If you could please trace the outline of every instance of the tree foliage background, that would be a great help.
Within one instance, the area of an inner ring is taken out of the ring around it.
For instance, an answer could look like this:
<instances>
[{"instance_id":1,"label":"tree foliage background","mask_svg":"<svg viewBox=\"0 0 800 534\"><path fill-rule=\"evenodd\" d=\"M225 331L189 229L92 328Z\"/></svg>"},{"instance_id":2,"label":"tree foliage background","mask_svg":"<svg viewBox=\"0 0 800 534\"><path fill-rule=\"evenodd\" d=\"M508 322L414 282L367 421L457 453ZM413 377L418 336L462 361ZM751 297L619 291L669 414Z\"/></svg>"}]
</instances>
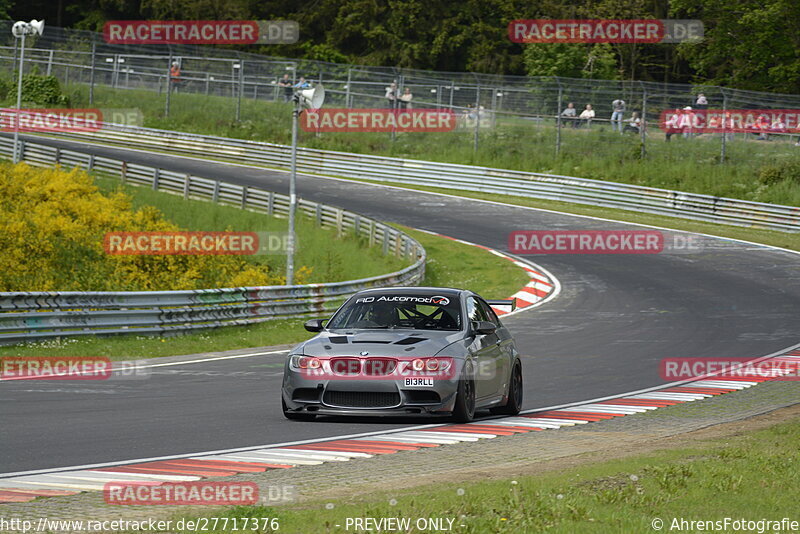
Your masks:
<instances>
[{"instance_id":1,"label":"tree foliage background","mask_svg":"<svg viewBox=\"0 0 800 534\"><path fill-rule=\"evenodd\" d=\"M267 46L246 49L272 55L371 65L393 66L450 71L472 71L500 74L554 75L673 82L710 83L756 90L800 93L800 1L791 0L539 0L313 0L0 0L0 13L15 19L43 18L53 25L99 31L106 20L145 19L175 20L222 19L297 19L301 28L301 41L294 45ZM506 33L509 21L528 18L696 18L705 22L706 40L695 44L630 44L595 46L578 44L526 45L511 43Z\"/></svg>"}]
</instances>

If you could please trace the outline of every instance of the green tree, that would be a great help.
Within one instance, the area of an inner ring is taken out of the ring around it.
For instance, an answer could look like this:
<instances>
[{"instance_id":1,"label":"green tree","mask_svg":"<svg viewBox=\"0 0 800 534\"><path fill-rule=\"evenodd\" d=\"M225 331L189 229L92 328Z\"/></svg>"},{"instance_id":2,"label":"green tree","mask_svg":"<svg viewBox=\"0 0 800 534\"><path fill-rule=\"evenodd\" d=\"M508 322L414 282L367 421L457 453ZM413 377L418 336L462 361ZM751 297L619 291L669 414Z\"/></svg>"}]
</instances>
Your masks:
<instances>
[{"instance_id":1,"label":"green tree","mask_svg":"<svg viewBox=\"0 0 800 534\"><path fill-rule=\"evenodd\" d=\"M471 70L492 73L524 74L521 45L511 42L507 35L507 26L512 19L542 17L546 11L559 8L555 0L546 0L534 6L526 0L464 0L458 3L447 0L321 0L297 6L285 1L255 7L257 18L275 17L292 18L300 23L302 39L311 41L314 45L325 44L338 51L355 63L453 71ZM268 52L275 55L300 55L304 50L299 46L271 47Z\"/></svg>"},{"instance_id":2,"label":"green tree","mask_svg":"<svg viewBox=\"0 0 800 534\"><path fill-rule=\"evenodd\" d=\"M676 17L702 19L705 23L705 39L698 43L684 43L679 46L679 55L688 61L695 72L696 81L748 89L800 93L800 3L795 0L708 0L698 3L694 0L673 0L671 14Z\"/></svg>"},{"instance_id":3,"label":"green tree","mask_svg":"<svg viewBox=\"0 0 800 534\"><path fill-rule=\"evenodd\" d=\"M250 0L141 0L141 13L149 18L163 20L243 20L249 18L252 10Z\"/></svg>"},{"instance_id":4,"label":"green tree","mask_svg":"<svg viewBox=\"0 0 800 534\"><path fill-rule=\"evenodd\" d=\"M609 44L551 43L536 43L525 45L524 60L527 74L531 76L557 76L577 78L612 79L618 78L617 60Z\"/></svg>"},{"instance_id":5,"label":"green tree","mask_svg":"<svg viewBox=\"0 0 800 534\"><path fill-rule=\"evenodd\" d=\"M7 20L11 18L10 15L11 9L12 11L13 4L12 0L0 0L0 19Z\"/></svg>"}]
</instances>

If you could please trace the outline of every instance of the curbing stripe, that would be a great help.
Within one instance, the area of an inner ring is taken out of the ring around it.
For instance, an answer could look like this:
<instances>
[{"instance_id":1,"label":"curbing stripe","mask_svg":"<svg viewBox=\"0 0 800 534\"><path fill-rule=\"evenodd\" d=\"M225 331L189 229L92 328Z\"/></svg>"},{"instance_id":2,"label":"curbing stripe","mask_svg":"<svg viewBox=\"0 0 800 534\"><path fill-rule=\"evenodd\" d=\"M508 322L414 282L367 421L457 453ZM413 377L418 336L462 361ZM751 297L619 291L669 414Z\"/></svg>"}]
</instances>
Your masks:
<instances>
[{"instance_id":1,"label":"curbing stripe","mask_svg":"<svg viewBox=\"0 0 800 534\"><path fill-rule=\"evenodd\" d=\"M58 471L49 473L22 475L0 479L0 503L28 502L38 497L72 495L85 491L102 491L105 481L126 482L156 486L167 482L199 480L205 478L266 471L270 469L289 468L335 461L347 461L353 458L369 458L379 454L391 454L465 442L474 442L536 431L552 430L633 415L669 406L697 401L752 387L766 381L781 379L785 371L769 376L744 376L717 378L707 375L692 381L670 383L658 388L625 394L620 396L525 412L519 415L489 419L463 424L434 425L366 435L329 438L290 446L190 455L161 460L140 462L123 465ZM800 358L800 351L793 347L787 351L758 359L797 363Z\"/></svg>"}]
</instances>

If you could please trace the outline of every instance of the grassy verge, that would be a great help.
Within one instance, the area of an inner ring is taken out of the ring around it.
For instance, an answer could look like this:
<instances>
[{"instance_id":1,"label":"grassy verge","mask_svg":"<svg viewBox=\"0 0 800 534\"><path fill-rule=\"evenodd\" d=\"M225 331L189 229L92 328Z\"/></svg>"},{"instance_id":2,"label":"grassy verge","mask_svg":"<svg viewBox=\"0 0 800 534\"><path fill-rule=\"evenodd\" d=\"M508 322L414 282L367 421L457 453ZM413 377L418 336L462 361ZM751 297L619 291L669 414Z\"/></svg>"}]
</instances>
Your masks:
<instances>
[{"instance_id":1,"label":"grassy verge","mask_svg":"<svg viewBox=\"0 0 800 534\"><path fill-rule=\"evenodd\" d=\"M469 289L489 299L504 299L515 293L530 280L525 272L511 262L498 257L479 248L462 244L398 225L398 227L419 241L426 249L429 258L427 263L425 285L437 287L451 287Z\"/></svg>"},{"instance_id":2,"label":"grassy verge","mask_svg":"<svg viewBox=\"0 0 800 534\"><path fill-rule=\"evenodd\" d=\"M611 132L607 125L598 125L590 129L562 128L560 155L555 154L555 129L551 123L500 118L496 127L480 132L478 152L473 151L473 130L442 133L400 133L393 142L389 134L373 133L326 133L300 132L300 143L309 147L437 161L470 164L537 172L545 172L790 205L800 205L800 155L793 143L786 140L760 142L741 135L726 145L726 164L719 164L721 138L709 134L690 139L676 138L665 144L663 134L652 127L647 139L647 158L641 159L640 137ZM164 95L142 90L117 90L98 86L95 90L95 106L111 108L139 108L144 113L144 126L288 144L290 136L289 104L243 99L240 122L235 122L235 99L197 94L172 94L170 117L164 117ZM74 107L88 106L88 87L76 85L68 88ZM769 171L783 168L783 174Z\"/></svg>"},{"instance_id":3,"label":"grassy verge","mask_svg":"<svg viewBox=\"0 0 800 534\"><path fill-rule=\"evenodd\" d=\"M311 336L302 328L302 319L279 319L244 327L230 327L174 337L157 338L136 336L98 337L45 342L23 346L0 347L0 358L11 356L102 356L117 360L150 358L155 357L239 349L299 342ZM478 248L410 229L403 228L425 247L430 255L424 285L469 288L488 298L503 298L511 295L529 280L524 272L510 262ZM242 213L237 208L230 208L235 212Z\"/></svg>"},{"instance_id":4,"label":"grassy verge","mask_svg":"<svg viewBox=\"0 0 800 534\"><path fill-rule=\"evenodd\" d=\"M321 532L364 532L359 529L345 529L347 518L410 518L413 524L417 518L441 518L454 520L452 531L465 533L574 532L658 532L653 526L660 519L663 531L732 531L732 527L714 529L698 527L675 529L673 521L741 519L750 520L791 518L797 520L796 488L800 482L800 471L794 468L800 457L796 444L800 438L800 420L793 421L728 439L699 442L688 448L669 450L531 476L519 476L512 480L508 479L456 484L435 484L414 489L372 493L367 497L311 503L289 507L241 507L223 512L221 517L238 518L276 517L280 524L280 532L291 533ZM778 531L767 527L766 532Z\"/></svg>"},{"instance_id":5,"label":"grassy verge","mask_svg":"<svg viewBox=\"0 0 800 534\"><path fill-rule=\"evenodd\" d=\"M297 222L298 247L295 262L297 266L307 266L312 269L306 280L307 283L331 282L370 277L402 269L409 263L392 255L384 255L379 247L370 248L366 242L351 235L336 236L336 230L319 228L313 220L306 217L298 217ZM262 213L245 210L236 207L210 203L204 200L185 200L179 196L157 191L144 187L128 186L122 187L118 180L99 178L95 181L105 192L121 189L132 198L133 207L137 209L145 205L154 206L164 213L169 220L188 230L205 231L218 231L287 232L287 219L268 216ZM281 272L285 270L286 256L281 254L247 256L248 261L267 264L272 272Z\"/></svg>"}]
</instances>

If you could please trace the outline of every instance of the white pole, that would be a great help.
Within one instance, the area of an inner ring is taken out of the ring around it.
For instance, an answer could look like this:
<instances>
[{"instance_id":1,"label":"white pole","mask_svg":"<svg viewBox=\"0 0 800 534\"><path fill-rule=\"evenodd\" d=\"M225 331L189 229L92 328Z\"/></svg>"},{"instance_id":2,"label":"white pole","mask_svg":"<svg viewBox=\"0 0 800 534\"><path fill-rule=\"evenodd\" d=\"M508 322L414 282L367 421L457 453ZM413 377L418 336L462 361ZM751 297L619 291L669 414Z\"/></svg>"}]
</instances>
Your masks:
<instances>
[{"instance_id":1,"label":"white pole","mask_svg":"<svg viewBox=\"0 0 800 534\"><path fill-rule=\"evenodd\" d=\"M22 87L24 60L24 55L26 31L23 31L21 38L20 63L18 80L17 99L17 103L16 107L17 111L15 119L14 144L14 154L13 161L15 164L19 162L21 158L19 139L19 124L21 105Z\"/></svg>"},{"instance_id":2,"label":"white pole","mask_svg":"<svg viewBox=\"0 0 800 534\"><path fill-rule=\"evenodd\" d=\"M300 103L298 98L295 103L295 109L293 110L292 131L291 158L290 174L288 228L287 251L286 285L294 285L294 267L295 241L295 223L296 199L296 170L297 150L298 124L300 109Z\"/></svg>"}]
</instances>

